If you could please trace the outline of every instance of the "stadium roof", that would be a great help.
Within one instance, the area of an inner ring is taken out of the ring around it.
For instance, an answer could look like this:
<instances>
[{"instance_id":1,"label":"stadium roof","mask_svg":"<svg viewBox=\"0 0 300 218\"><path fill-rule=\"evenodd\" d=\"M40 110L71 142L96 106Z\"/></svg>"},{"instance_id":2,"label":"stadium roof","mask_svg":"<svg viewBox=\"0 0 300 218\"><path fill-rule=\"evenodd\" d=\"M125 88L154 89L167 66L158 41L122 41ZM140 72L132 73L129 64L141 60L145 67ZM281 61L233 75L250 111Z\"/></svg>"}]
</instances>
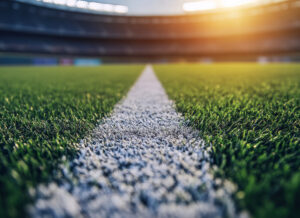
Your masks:
<instances>
[{"instance_id":1,"label":"stadium roof","mask_svg":"<svg viewBox=\"0 0 300 218\"><path fill-rule=\"evenodd\" d=\"M204 12L216 10L223 8L239 7L258 4L264 4L274 2L279 2L287 0L15 0L17 1L31 3L45 6L54 8L71 10L76 11L83 11L91 13L116 14L141 15L162 15L181 14L195 12Z\"/></svg>"}]
</instances>

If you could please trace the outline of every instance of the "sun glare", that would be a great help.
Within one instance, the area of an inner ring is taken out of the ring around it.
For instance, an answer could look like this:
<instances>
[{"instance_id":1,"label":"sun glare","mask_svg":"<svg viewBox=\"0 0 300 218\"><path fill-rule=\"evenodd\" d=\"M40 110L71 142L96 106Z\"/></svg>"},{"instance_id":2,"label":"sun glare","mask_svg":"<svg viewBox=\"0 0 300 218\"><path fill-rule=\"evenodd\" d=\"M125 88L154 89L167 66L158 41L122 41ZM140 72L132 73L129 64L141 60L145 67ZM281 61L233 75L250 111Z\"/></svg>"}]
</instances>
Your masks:
<instances>
[{"instance_id":1,"label":"sun glare","mask_svg":"<svg viewBox=\"0 0 300 218\"><path fill-rule=\"evenodd\" d=\"M236 7L249 4L256 3L259 1L257 0L203 0L199 1L187 2L183 4L183 10L188 12L199 11L214 10L212 9L225 8Z\"/></svg>"}]
</instances>

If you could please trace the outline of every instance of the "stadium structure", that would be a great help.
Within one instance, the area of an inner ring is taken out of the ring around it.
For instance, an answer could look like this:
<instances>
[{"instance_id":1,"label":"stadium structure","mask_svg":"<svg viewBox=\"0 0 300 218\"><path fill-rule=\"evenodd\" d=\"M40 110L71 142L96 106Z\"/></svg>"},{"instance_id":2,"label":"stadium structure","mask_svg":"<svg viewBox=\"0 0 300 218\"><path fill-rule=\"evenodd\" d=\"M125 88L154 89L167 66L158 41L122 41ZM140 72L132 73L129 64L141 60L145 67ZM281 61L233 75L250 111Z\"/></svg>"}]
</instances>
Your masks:
<instances>
[{"instance_id":1,"label":"stadium structure","mask_svg":"<svg viewBox=\"0 0 300 218\"><path fill-rule=\"evenodd\" d=\"M279 60L299 60L300 48L300 1L296 0L282 1L270 1L262 5L251 5L237 8L231 8L197 11L182 14L170 15L154 15L140 16L129 14L127 6L103 4L94 2L78 1L82 3L76 5L76 1L46 0L24 0L20 1L0 1L0 51L2 55L17 54L45 55L59 57L95 57L100 58L104 61L155 61L190 60L255 60L275 57Z\"/></svg>"}]
</instances>

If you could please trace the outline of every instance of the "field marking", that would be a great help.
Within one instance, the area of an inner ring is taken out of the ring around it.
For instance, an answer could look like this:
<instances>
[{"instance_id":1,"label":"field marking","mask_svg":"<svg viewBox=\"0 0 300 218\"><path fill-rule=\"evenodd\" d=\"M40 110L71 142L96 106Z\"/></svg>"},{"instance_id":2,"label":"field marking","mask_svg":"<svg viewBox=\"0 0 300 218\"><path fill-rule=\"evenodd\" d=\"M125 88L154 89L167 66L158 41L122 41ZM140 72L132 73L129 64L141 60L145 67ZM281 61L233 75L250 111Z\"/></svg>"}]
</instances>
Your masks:
<instances>
[{"instance_id":1,"label":"field marking","mask_svg":"<svg viewBox=\"0 0 300 218\"><path fill-rule=\"evenodd\" d=\"M80 145L81 149L77 157L67 165L61 166L54 181L47 186L41 185L31 193L36 197L36 203L29 208L30 214L34 217L142 217L231 217L236 217L234 205L229 196L234 187L228 183L213 179L210 173L210 164L209 148L199 136L198 132L185 125L183 117L177 113L172 102L168 98L162 86L156 77L151 66L147 66L138 80L129 92L126 98L117 105L110 116L103 120L90 136L81 141Z\"/></svg>"}]
</instances>

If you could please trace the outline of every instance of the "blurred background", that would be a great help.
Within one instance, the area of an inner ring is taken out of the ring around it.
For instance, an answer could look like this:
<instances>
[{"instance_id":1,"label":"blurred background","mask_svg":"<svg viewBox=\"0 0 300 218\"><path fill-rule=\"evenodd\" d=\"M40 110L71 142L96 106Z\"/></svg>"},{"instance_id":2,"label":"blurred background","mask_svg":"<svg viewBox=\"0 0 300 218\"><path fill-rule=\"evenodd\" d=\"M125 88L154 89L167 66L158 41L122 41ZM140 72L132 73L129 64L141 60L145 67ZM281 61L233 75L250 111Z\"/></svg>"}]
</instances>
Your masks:
<instances>
[{"instance_id":1,"label":"blurred background","mask_svg":"<svg viewBox=\"0 0 300 218\"><path fill-rule=\"evenodd\" d=\"M248 61L265 63L270 62L293 62L300 61L300 0L152 0L0 0L0 65L98 65L103 63L158 62L202 62L207 63L223 61Z\"/></svg>"}]
</instances>

